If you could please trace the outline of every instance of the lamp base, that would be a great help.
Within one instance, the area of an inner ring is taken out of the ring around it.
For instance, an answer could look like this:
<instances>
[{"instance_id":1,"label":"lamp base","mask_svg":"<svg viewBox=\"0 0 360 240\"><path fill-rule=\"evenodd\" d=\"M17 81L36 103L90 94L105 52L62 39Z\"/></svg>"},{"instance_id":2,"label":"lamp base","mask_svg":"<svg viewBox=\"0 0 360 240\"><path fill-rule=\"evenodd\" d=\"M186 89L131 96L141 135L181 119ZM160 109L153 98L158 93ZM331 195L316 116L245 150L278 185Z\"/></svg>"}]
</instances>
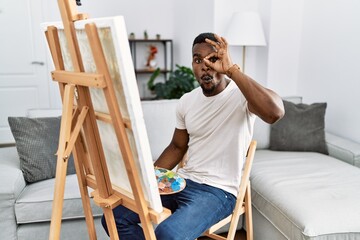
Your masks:
<instances>
[{"instance_id":1,"label":"lamp base","mask_svg":"<svg viewBox=\"0 0 360 240\"><path fill-rule=\"evenodd\" d=\"M244 74L245 72L245 64L246 50L246 46L243 46L242 53L242 69L241 69Z\"/></svg>"}]
</instances>

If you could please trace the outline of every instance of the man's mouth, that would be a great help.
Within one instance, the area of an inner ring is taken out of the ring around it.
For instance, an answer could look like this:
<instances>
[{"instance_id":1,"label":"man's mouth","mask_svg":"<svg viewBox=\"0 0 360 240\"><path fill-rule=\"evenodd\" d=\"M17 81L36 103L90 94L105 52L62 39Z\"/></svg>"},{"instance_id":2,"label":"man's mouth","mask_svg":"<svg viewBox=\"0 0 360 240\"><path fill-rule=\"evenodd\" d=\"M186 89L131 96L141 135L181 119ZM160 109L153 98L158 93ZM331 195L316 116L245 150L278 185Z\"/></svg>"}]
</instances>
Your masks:
<instances>
[{"instance_id":1,"label":"man's mouth","mask_svg":"<svg viewBox=\"0 0 360 240\"><path fill-rule=\"evenodd\" d=\"M204 75L200 78L205 82L209 82L213 80L213 77L210 75Z\"/></svg>"}]
</instances>

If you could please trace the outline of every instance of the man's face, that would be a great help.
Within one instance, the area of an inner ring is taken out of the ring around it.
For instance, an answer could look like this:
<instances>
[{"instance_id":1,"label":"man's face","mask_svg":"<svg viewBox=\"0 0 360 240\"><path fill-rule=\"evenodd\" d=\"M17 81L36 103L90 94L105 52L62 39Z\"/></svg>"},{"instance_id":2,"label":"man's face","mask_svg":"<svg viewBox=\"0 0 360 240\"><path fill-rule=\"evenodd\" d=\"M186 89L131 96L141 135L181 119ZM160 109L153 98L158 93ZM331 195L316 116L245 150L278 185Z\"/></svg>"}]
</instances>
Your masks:
<instances>
[{"instance_id":1,"label":"man's face","mask_svg":"<svg viewBox=\"0 0 360 240\"><path fill-rule=\"evenodd\" d=\"M221 81L225 78L223 75L216 72L212 69L206 66L203 60L206 56L215 51L214 47L207 43L199 43L195 44L192 50L193 54L192 66L194 74L198 82L202 89L205 96L212 96L218 94L222 90L220 86Z\"/></svg>"}]
</instances>

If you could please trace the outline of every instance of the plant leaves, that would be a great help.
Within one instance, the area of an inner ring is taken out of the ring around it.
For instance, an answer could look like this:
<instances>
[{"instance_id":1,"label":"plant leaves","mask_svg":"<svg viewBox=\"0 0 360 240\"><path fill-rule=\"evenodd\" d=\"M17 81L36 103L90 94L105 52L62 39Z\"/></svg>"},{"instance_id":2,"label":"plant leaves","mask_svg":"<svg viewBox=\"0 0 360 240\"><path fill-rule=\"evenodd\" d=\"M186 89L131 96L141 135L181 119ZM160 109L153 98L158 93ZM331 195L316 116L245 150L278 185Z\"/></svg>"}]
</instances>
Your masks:
<instances>
[{"instance_id":1,"label":"plant leaves","mask_svg":"<svg viewBox=\"0 0 360 240\"><path fill-rule=\"evenodd\" d=\"M169 78L165 82L161 82L154 84L155 79L159 76L161 71L158 67L151 76L147 84L149 90L154 91L156 95L156 99L177 99L181 97L185 93L189 92L198 86L198 84L193 73L191 69L185 66L181 66L176 64L176 69L170 73Z\"/></svg>"}]
</instances>

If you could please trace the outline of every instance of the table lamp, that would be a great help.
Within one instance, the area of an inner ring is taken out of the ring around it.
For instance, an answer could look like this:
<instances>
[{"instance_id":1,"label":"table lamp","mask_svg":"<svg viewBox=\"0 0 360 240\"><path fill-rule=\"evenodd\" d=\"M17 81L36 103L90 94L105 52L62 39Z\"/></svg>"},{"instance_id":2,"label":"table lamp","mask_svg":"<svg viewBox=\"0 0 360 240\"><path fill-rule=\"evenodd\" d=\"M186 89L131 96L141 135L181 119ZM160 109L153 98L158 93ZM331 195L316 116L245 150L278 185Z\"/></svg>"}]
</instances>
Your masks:
<instances>
[{"instance_id":1,"label":"table lamp","mask_svg":"<svg viewBox=\"0 0 360 240\"><path fill-rule=\"evenodd\" d=\"M231 20L226 32L225 37L230 45L239 46L243 46L242 57L242 71L245 72L245 68L246 46L266 46L266 43L263 30L261 21L258 13L254 12L235 12L232 16Z\"/></svg>"}]
</instances>

